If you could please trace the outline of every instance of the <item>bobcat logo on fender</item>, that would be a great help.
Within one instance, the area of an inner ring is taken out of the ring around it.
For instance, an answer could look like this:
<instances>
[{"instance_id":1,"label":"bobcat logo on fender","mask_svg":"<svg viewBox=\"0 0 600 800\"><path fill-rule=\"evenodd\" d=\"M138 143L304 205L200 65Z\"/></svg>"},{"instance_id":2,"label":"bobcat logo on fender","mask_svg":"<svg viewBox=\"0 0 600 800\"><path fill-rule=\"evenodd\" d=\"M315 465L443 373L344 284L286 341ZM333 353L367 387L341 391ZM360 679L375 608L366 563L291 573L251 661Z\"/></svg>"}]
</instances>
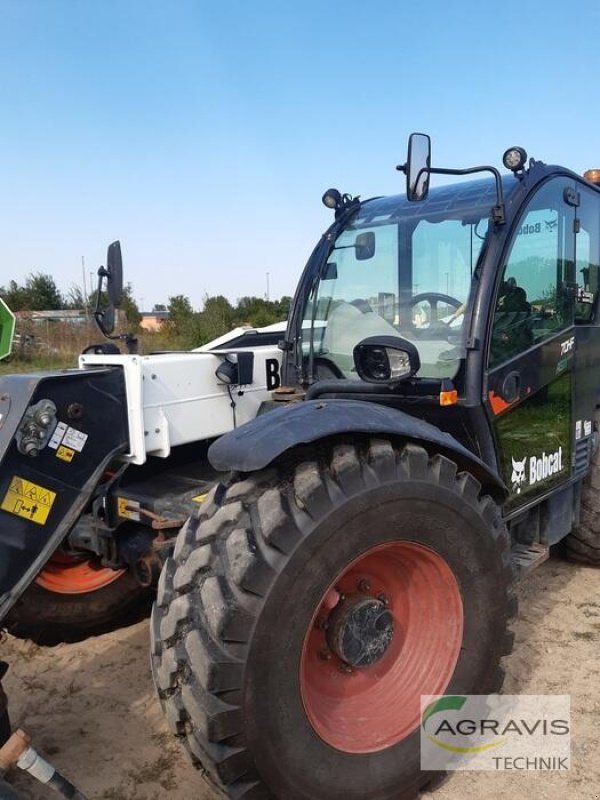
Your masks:
<instances>
[{"instance_id":1,"label":"bobcat logo on fender","mask_svg":"<svg viewBox=\"0 0 600 800\"><path fill-rule=\"evenodd\" d=\"M540 457L536 456L526 457L519 461L512 458L512 467L513 469L511 477L512 487L512 493L520 494L522 485L528 483L532 486L562 471L563 470L562 447L559 447L557 451L548 454L544 451Z\"/></svg>"}]
</instances>

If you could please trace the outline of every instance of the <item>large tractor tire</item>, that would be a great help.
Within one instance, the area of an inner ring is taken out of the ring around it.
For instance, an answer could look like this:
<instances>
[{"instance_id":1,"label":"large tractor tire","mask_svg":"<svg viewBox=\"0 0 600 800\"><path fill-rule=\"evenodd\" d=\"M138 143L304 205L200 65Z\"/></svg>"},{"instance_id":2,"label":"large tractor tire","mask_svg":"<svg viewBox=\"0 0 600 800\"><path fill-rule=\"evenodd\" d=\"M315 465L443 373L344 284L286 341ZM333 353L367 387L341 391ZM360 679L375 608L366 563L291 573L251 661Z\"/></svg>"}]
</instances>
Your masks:
<instances>
[{"instance_id":1,"label":"large tractor tire","mask_svg":"<svg viewBox=\"0 0 600 800\"><path fill-rule=\"evenodd\" d=\"M565 545L567 556L571 560L600 567L600 448L597 448L592 457L591 469L582 489L581 507L579 525L565 538ZM597 437L600 430L600 412L597 411L594 418L594 430Z\"/></svg>"},{"instance_id":2,"label":"large tractor tire","mask_svg":"<svg viewBox=\"0 0 600 800\"><path fill-rule=\"evenodd\" d=\"M53 645L63 642L75 642L134 621L149 611L153 593L139 584L128 570L113 570L98 566L94 560L73 558L57 553L15 605L8 616L6 627L10 633L20 638L27 638L43 645Z\"/></svg>"},{"instance_id":3,"label":"large tractor tire","mask_svg":"<svg viewBox=\"0 0 600 800\"><path fill-rule=\"evenodd\" d=\"M508 623L516 611L508 536L495 503L482 493L479 482L442 455L429 456L421 447L374 439L362 442L324 444L317 458L314 452L216 489L180 532L174 554L163 569L152 619L152 663L157 689L172 730L184 739L193 759L225 797L248 800L407 800L440 780L440 773L421 773L419 736L421 694L498 692L504 679L500 661L513 645Z\"/></svg>"}]
</instances>

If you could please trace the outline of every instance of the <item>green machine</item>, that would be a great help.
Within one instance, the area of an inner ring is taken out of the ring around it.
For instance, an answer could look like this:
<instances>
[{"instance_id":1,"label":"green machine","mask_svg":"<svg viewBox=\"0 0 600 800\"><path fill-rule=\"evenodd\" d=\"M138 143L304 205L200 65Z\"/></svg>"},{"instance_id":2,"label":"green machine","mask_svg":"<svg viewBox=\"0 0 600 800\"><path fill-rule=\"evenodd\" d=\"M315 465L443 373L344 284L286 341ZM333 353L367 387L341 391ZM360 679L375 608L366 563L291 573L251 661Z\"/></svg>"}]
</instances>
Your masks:
<instances>
[{"instance_id":1,"label":"green machine","mask_svg":"<svg viewBox=\"0 0 600 800\"><path fill-rule=\"evenodd\" d=\"M15 329L15 316L2 299L0 297L0 361L10 355L12 347Z\"/></svg>"}]
</instances>

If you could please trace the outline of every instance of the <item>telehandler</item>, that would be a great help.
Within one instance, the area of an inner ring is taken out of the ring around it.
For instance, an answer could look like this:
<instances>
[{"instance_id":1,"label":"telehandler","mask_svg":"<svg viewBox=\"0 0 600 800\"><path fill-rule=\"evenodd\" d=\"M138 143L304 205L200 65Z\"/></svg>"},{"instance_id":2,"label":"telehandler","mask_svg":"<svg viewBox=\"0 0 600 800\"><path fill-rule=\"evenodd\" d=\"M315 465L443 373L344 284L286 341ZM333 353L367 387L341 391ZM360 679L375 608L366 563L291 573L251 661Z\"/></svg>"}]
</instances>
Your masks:
<instances>
[{"instance_id":1,"label":"telehandler","mask_svg":"<svg viewBox=\"0 0 600 800\"><path fill-rule=\"evenodd\" d=\"M409 800L441 780L441 773L421 771L419 728L422 695L497 693L504 682L501 660L512 649L511 621L517 610L513 581L546 559L550 547L561 542L573 559L600 565L598 410L600 403L600 333L598 307L600 256L600 192L592 180L528 158L521 147L504 153L505 176L492 166L445 170L431 165L429 137L417 134L409 140L406 195L362 200L332 189L322 198L336 216L309 259L297 290L283 346L282 381L290 399L217 440L207 452L214 469L227 474L178 534L175 550L163 568L152 618L152 657L156 686L170 724L221 796L238 800ZM428 191L432 173L472 178Z\"/></svg>"},{"instance_id":2,"label":"telehandler","mask_svg":"<svg viewBox=\"0 0 600 800\"><path fill-rule=\"evenodd\" d=\"M513 581L547 558L550 546L561 542L573 559L600 564L600 524L597 517L598 302L600 258L600 194L593 179L532 160L517 146L504 153L505 176L492 166L445 170L431 165L429 137L412 134L406 165L407 195L363 200L330 189L322 198L336 216L306 264L282 341L262 344L242 335L199 354L122 355L86 352L77 371L4 379L0 386L0 623L22 625L28 589L47 566L82 562L93 571L110 570L143 585L161 570L151 625L152 671L169 723L222 797L250 800L409 800L442 776L420 770L418 729L422 694L492 694L502 686L501 658L512 649L510 622L517 610ZM115 246L105 269L109 292L119 287L120 260ZM431 174L478 177L429 191ZM109 330L114 296L102 319ZM215 396L205 396L211 379Z\"/></svg>"}]
</instances>

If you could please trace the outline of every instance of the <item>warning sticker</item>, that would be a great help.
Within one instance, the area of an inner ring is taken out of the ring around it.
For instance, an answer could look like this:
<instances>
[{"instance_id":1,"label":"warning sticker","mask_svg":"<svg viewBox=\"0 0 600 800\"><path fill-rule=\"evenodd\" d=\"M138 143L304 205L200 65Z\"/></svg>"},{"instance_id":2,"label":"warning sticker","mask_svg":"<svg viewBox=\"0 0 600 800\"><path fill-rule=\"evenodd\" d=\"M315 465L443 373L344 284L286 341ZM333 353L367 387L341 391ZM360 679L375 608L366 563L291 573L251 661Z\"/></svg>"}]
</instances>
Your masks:
<instances>
[{"instance_id":1,"label":"warning sticker","mask_svg":"<svg viewBox=\"0 0 600 800\"><path fill-rule=\"evenodd\" d=\"M70 449L77 452L81 452L85 445L89 435L82 432L69 426L63 422L59 422L47 446L53 449L58 449L61 444Z\"/></svg>"},{"instance_id":2,"label":"warning sticker","mask_svg":"<svg viewBox=\"0 0 600 800\"><path fill-rule=\"evenodd\" d=\"M57 449L61 442L66 431L68 426L63 422L58 422L54 432L47 446L53 449Z\"/></svg>"},{"instance_id":3,"label":"warning sticker","mask_svg":"<svg viewBox=\"0 0 600 800\"><path fill-rule=\"evenodd\" d=\"M74 450L64 446L64 444L57 448L56 457L66 462L71 462L75 454Z\"/></svg>"},{"instance_id":4,"label":"warning sticker","mask_svg":"<svg viewBox=\"0 0 600 800\"><path fill-rule=\"evenodd\" d=\"M50 490L14 475L0 507L3 510L34 522L40 525L45 525L49 514L56 497L56 493Z\"/></svg>"},{"instance_id":5,"label":"warning sticker","mask_svg":"<svg viewBox=\"0 0 600 800\"><path fill-rule=\"evenodd\" d=\"M208 495L208 493L204 493L204 494L197 495L191 498L193 502L200 504L204 502L204 501Z\"/></svg>"},{"instance_id":6,"label":"warning sticker","mask_svg":"<svg viewBox=\"0 0 600 800\"><path fill-rule=\"evenodd\" d=\"M70 427L66 430L62 443L64 446L72 449L78 452L82 452L89 435Z\"/></svg>"},{"instance_id":7,"label":"warning sticker","mask_svg":"<svg viewBox=\"0 0 600 800\"><path fill-rule=\"evenodd\" d=\"M119 497L117 499L117 510L118 516L135 521L140 521L141 519L139 511L141 507L140 501L135 501L127 498Z\"/></svg>"}]
</instances>

